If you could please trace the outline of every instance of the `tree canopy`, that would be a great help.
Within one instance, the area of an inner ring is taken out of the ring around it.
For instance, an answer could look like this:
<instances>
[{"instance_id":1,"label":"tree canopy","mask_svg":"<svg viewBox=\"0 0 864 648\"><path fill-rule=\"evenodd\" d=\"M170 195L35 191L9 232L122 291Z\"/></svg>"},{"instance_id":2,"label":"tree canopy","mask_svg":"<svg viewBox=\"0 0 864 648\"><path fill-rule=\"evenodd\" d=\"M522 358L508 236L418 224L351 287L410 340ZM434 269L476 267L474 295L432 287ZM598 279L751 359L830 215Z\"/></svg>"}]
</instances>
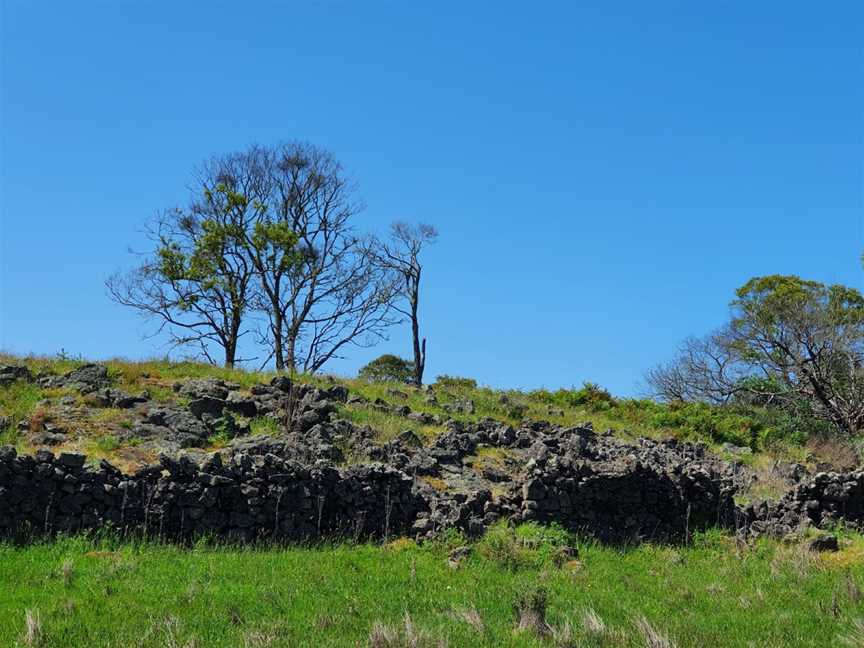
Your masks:
<instances>
[{"instance_id":1,"label":"tree canopy","mask_svg":"<svg viewBox=\"0 0 864 648\"><path fill-rule=\"evenodd\" d=\"M830 422L845 433L854 434L864 428L864 298L858 290L840 285L828 285L791 275L771 275L752 279L738 289L730 307L730 320L723 328L705 338L686 340L675 361L651 370L646 378L657 394L668 400L698 400L716 403L745 401L783 408Z\"/></svg>"}]
</instances>

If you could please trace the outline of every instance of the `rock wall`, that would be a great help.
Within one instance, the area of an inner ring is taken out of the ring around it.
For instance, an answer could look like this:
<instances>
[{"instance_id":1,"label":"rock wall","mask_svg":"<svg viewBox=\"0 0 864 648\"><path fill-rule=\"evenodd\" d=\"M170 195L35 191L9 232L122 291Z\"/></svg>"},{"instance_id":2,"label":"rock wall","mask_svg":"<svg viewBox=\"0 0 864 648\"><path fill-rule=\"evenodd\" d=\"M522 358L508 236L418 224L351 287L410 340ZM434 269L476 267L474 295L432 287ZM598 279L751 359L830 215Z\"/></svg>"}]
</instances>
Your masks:
<instances>
[{"instance_id":1,"label":"rock wall","mask_svg":"<svg viewBox=\"0 0 864 648\"><path fill-rule=\"evenodd\" d=\"M737 522L741 533L750 537L765 535L776 537L785 537L810 526L828 528L840 522L859 528L864 527L864 470L848 473L819 473L797 485L777 502L760 502L739 509Z\"/></svg>"},{"instance_id":2,"label":"rock wall","mask_svg":"<svg viewBox=\"0 0 864 648\"><path fill-rule=\"evenodd\" d=\"M244 541L265 537L290 540L337 535L360 539L406 533L425 502L412 493L412 479L403 473L384 467L362 466L341 470L306 468L272 455L236 454L225 465L216 454L203 465L163 458L162 465L125 476L105 461L96 469L85 466L85 456L40 451L34 456L18 456L11 447L0 448L0 535L32 535L114 528L122 532L135 531L174 539L209 534Z\"/></svg>"}]
</instances>

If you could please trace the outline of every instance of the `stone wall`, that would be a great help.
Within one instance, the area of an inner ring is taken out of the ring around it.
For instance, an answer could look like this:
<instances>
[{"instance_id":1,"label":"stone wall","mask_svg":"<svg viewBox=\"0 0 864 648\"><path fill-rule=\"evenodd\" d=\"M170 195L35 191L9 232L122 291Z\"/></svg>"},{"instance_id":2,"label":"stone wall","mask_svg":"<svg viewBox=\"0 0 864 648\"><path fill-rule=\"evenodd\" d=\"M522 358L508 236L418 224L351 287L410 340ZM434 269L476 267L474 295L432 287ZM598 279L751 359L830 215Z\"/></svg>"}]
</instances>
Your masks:
<instances>
[{"instance_id":1,"label":"stone wall","mask_svg":"<svg viewBox=\"0 0 864 648\"><path fill-rule=\"evenodd\" d=\"M737 522L742 533L752 537L767 535L775 537L784 537L810 526L827 529L841 522L859 528L864 527L864 470L848 473L818 473L814 476L801 482L777 502L760 502L739 509Z\"/></svg>"},{"instance_id":2,"label":"stone wall","mask_svg":"<svg viewBox=\"0 0 864 648\"><path fill-rule=\"evenodd\" d=\"M356 538L381 537L406 533L425 502L412 493L412 479L399 471L379 466L361 466L344 469L304 467L271 455L234 454L224 465L218 454L199 467L188 460L163 459L161 464L126 476L104 461L96 469L85 466L85 456L40 451L34 456L18 456L11 447L0 448L0 535L44 534L113 528L170 538L183 538L209 534L244 541L263 538L294 540L326 535Z\"/></svg>"}]
</instances>

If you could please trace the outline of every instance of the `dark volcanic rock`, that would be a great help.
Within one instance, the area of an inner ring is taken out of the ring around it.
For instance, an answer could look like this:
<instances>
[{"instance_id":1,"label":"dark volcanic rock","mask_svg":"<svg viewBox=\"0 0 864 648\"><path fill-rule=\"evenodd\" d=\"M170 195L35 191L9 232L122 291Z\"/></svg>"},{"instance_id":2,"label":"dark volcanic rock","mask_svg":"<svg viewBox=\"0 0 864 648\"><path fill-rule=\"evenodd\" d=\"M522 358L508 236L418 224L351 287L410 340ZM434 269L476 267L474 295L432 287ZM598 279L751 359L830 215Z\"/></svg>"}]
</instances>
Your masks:
<instances>
[{"instance_id":1,"label":"dark volcanic rock","mask_svg":"<svg viewBox=\"0 0 864 648\"><path fill-rule=\"evenodd\" d=\"M212 378L191 380L181 385L178 391L179 395L193 400L207 398L215 399L224 401L227 397L229 393L228 385L224 381Z\"/></svg>"},{"instance_id":2,"label":"dark volcanic rock","mask_svg":"<svg viewBox=\"0 0 864 648\"><path fill-rule=\"evenodd\" d=\"M808 544L808 548L812 551L817 552L835 552L839 550L839 545L837 537L833 535L824 535L814 539Z\"/></svg>"},{"instance_id":3,"label":"dark volcanic rock","mask_svg":"<svg viewBox=\"0 0 864 648\"><path fill-rule=\"evenodd\" d=\"M89 363L81 366L63 376L49 375L40 377L37 382L40 386L48 388L63 387L74 389L83 394L89 394L109 385L110 381L107 366Z\"/></svg>"},{"instance_id":4,"label":"dark volcanic rock","mask_svg":"<svg viewBox=\"0 0 864 648\"><path fill-rule=\"evenodd\" d=\"M32 382L33 378L32 374L26 366L20 365L0 365L0 387L10 384L18 380L23 380L27 382Z\"/></svg>"},{"instance_id":5,"label":"dark volcanic rock","mask_svg":"<svg viewBox=\"0 0 864 648\"><path fill-rule=\"evenodd\" d=\"M164 451L158 463L127 476L106 463L91 468L82 455L41 451L21 458L11 449L0 449L0 536L28 527L50 532L89 529L108 523L118 528L179 537L212 534L244 542L263 537L294 539L336 535L353 538L407 533L423 538L453 527L472 537L497 520L550 522L610 542L683 541L695 530L713 526L738 530L743 537L790 535L810 526L828 528L840 522L864 528L864 472L808 474L794 465L779 467L795 487L778 502L736 507L732 498L742 478L741 465L712 456L704 446L670 441L622 441L609 434L596 434L590 425L567 428L542 421L524 422L515 428L487 418L475 423L447 420L446 431L427 445L410 430L383 444L373 430L335 417L336 403L354 400L346 389L334 385L322 390L278 376L268 385L255 385L248 394L220 380L197 380L177 384L176 390L189 404L149 404L105 384L108 373L91 364L62 377L49 377L87 392L90 400L116 407L128 397L130 427L112 432L122 439L140 439L150 451ZM236 438L220 453L180 449L204 446L215 432ZM267 416L277 422L268 436L249 436L248 418ZM46 445L64 440L63 431L45 428L31 437ZM426 424L436 420L404 408L409 421ZM392 405L381 402L378 407L392 413Z\"/></svg>"},{"instance_id":6,"label":"dark volcanic rock","mask_svg":"<svg viewBox=\"0 0 864 648\"><path fill-rule=\"evenodd\" d=\"M189 402L187 407L192 414L199 419L203 418L205 414L215 418L220 417L226 405L226 401L218 398L203 396Z\"/></svg>"},{"instance_id":7,"label":"dark volcanic rock","mask_svg":"<svg viewBox=\"0 0 864 648\"><path fill-rule=\"evenodd\" d=\"M85 364L69 373L65 377L65 386L76 389L82 393L89 393L109 384L108 368L103 365L93 364Z\"/></svg>"}]
</instances>

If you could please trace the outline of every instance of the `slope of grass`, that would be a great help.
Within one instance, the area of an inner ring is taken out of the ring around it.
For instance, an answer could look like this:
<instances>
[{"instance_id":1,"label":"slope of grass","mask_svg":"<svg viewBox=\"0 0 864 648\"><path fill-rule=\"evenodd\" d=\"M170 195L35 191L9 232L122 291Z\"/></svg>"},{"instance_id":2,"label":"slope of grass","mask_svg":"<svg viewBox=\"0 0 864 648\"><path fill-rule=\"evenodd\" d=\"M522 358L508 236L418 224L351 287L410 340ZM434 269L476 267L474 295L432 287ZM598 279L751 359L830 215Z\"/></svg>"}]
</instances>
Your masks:
<instances>
[{"instance_id":1,"label":"slope of grass","mask_svg":"<svg viewBox=\"0 0 864 648\"><path fill-rule=\"evenodd\" d=\"M17 425L18 421L31 416L36 409L38 403L42 397L42 391L35 385L21 381L17 381L6 387L0 387L0 416L5 417L6 425L0 424L0 445L18 445Z\"/></svg>"},{"instance_id":2,"label":"slope of grass","mask_svg":"<svg viewBox=\"0 0 864 648\"><path fill-rule=\"evenodd\" d=\"M808 460L808 451L802 447L806 434L774 413L756 408L736 410L699 404L662 404L647 400L617 399L592 384L573 389L523 391L494 389L478 386L470 379L444 378L433 385L432 393L398 383L370 383L360 379L321 375L296 375L295 380L323 387L341 383L369 402L342 408L341 414L359 425L371 425L384 441L409 428L428 441L444 430L443 426L421 425L394 414L380 411L373 403L383 401L390 406L407 405L411 410L468 422L488 417L515 426L525 419L544 420L564 426L573 426L591 422L599 432L610 428L621 437L677 438L683 440L704 442L716 449L725 443L747 446L758 452L767 451L776 458L799 461ZM176 382L196 378L218 378L238 384L243 389L272 380L274 373L227 369L197 362L173 362L166 360L131 361L112 359L104 361L116 386L134 394L147 390L156 401L179 401L171 386ZM7 442L15 441L14 426L16 421L30 415L39 399L58 394L19 382L8 388L0 388L0 415L9 416L11 424L1 433ZM0 353L0 363L26 363L34 373L64 373L84 363L81 359L33 357L22 358ZM451 405L472 405L474 412L457 411ZM90 431L98 436L101 430Z\"/></svg>"},{"instance_id":3,"label":"slope of grass","mask_svg":"<svg viewBox=\"0 0 864 648\"><path fill-rule=\"evenodd\" d=\"M766 542L737 550L732 540L716 534L701 535L690 548L647 546L622 550L583 543L576 558L564 548L570 541L559 531L530 526L515 531L496 526L454 570L447 552L459 539L421 546L403 539L383 546L368 545L245 549L204 545L191 549L155 543L73 538L23 547L0 545L0 644L52 647L102 646L177 647L419 645L477 646L838 646L843 636L853 636L864 609L860 586L864 581L864 538L849 535L843 551L823 557L807 553L802 547ZM543 638L530 630L516 632L518 602L545 599L549 634ZM667 637L669 644L646 643L651 632ZM387 637L400 636L404 643L384 643ZM32 641L26 643L28 615Z\"/></svg>"}]
</instances>

